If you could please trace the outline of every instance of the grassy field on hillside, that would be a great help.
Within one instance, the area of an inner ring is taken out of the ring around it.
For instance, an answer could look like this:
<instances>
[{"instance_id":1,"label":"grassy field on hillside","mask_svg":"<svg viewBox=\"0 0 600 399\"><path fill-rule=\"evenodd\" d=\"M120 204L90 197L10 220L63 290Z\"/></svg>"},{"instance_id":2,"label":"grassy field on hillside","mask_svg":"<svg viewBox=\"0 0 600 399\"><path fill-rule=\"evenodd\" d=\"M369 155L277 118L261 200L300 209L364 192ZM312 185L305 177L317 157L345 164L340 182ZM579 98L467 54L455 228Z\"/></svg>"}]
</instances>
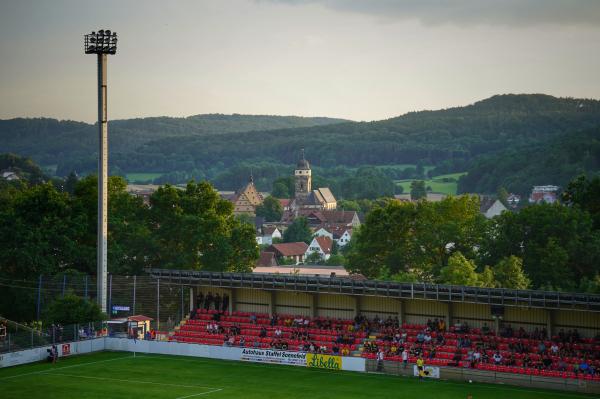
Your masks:
<instances>
[{"instance_id":1,"label":"grassy field on hillside","mask_svg":"<svg viewBox=\"0 0 600 399\"><path fill-rule=\"evenodd\" d=\"M470 395L475 399L543 399L547 398L562 399L586 398L591 396L554 391L536 390L500 385L478 384L432 380L420 381L414 378L312 369L294 366L284 366L215 360L199 358L138 354L135 358L131 353L104 352L64 359L54 365L43 363L0 369L0 397L4 399L21 398L42 399L65 398L111 399L120 398L141 398L145 399L162 398L179 399L199 397L214 399L225 398L248 399L352 399L356 398L463 399Z\"/></svg>"},{"instance_id":2,"label":"grassy field on hillside","mask_svg":"<svg viewBox=\"0 0 600 399\"><path fill-rule=\"evenodd\" d=\"M131 183L138 182L145 182L150 181L163 175L163 173L154 173L150 172L152 173L127 173L126 176L127 181Z\"/></svg>"},{"instance_id":3,"label":"grassy field on hillside","mask_svg":"<svg viewBox=\"0 0 600 399\"><path fill-rule=\"evenodd\" d=\"M432 193L439 193L449 195L457 195L457 186L458 180L465 172L457 173L436 176L431 178L432 179L425 180L426 187L431 187ZM413 180L399 180L394 183L399 186L403 186L403 193L410 193L410 187Z\"/></svg>"}]
</instances>

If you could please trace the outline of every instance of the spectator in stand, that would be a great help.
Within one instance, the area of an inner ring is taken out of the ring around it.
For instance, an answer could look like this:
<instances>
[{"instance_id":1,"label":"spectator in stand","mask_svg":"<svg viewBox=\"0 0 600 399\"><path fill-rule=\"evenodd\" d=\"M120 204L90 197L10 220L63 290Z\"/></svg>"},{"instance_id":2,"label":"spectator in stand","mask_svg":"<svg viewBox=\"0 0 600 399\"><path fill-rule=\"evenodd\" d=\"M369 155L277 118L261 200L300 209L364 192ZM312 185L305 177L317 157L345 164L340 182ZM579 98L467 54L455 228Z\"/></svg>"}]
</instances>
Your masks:
<instances>
[{"instance_id":1,"label":"spectator in stand","mask_svg":"<svg viewBox=\"0 0 600 399\"><path fill-rule=\"evenodd\" d=\"M222 300L220 294L218 293L217 292L214 296L213 300L214 302L214 310L215 310L219 311L222 304Z\"/></svg>"},{"instance_id":2,"label":"spectator in stand","mask_svg":"<svg viewBox=\"0 0 600 399\"><path fill-rule=\"evenodd\" d=\"M586 360L583 360L579 365L579 371L583 374L588 374L589 372L589 365Z\"/></svg>"},{"instance_id":3,"label":"spectator in stand","mask_svg":"<svg viewBox=\"0 0 600 399\"><path fill-rule=\"evenodd\" d=\"M267 331L265 327L264 326L260 328L259 337L261 338L265 338L267 335Z\"/></svg>"},{"instance_id":4,"label":"spectator in stand","mask_svg":"<svg viewBox=\"0 0 600 399\"><path fill-rule=\"evenodd\" d=\"M493 356L493 360L496 365L501 365L502 363L503 357L498 350Z\"/></svg>"},{"instance_id":5,"label":"spectator in stand","mask_svg":"<svg viewBox=\"0 0 600 399\"><path fill-rule=\"evenodd\" d=\"M208 292L205 298L204 304L204 308L205 310L209 310L212 304L213 300L213 296L211 292Z\"/></svg>"},{"instance_id":6,"label":"spectator in stand","mask_svg":"<svg viewBox=\"0 0 600 399\"><path fill-rule=\"evenodd\" d=\"M277 325L278 320L278 316L274 313L271 318L270 323L271 326L273 326Z\"/></svg>"},{"instance_id":7,"label":"spectator in stand","mask_svg":"<svg viewBox=\"0 0 600 399\"><path fill-rule=\"evenodd\" d=\"M245 340L244 336L241 336L239 340L239 345L240 347L244 347L245 345Z\"/></svg>"},{"instance_id":8,"label":"spectator in stand","mask_svg":"<svg viewBox=\"0 0 600 399\"><path fill-rule=\"evenodd\" d=\"M256 314L252 313L249 317L250 323L255 324L257 323L257 318Z\"/></svg>"},{"instance_id":9,"label":"spectator in stand","mask_svg":"<svg viewBox=\"0 0 600 399\"><path fill-rule=\"evenodd\" d=\"M438 322L437 330L440 332L445 332L446 330L446 323L444 319L440 319Z\"/></svg>"},{"instance_id":10,"label":"spectator in stand","mask_svg":"<svg viewBox=\"0 0 600 399\"><path fill-rule=\"evenodd\" d=\"M274 332L275 337L280 338L282 337L282 330L280 328L276 328Z\"/></svg>"},{"instance_id":11,"label":"spectator in stand","mask_svg":"<svg viewBox=\"0 0 600 399\"><path fill-rule=\"evenodd\" d=\"M431 335L429 333L425 333L423 339L424 337L424 342L425 344L429 344L431 343L432 339Z\"/></svg>"},{"instance_id":12,"label":"spectator in stand","mask_svg":"<svg viewBox=\"0 0 600 399\"><path fill-rule=\"evenodd\" d=\"M225 312L229 310L229 295L225 293L222 298L222 305L221 309L224 313Z\"/></svg>"},{"instance_id":13,"label":"spectator in stand","mask_svg":"<svg viewBox=\"0 0 600 399\"><path fill-rule=\"evenodd\" d=\"M454 331L457 333L462 333L463 331L463 326L461 322L457 319L454 325Z\"/></svg>"},{"instance_id":14,"label":"spectator in stand","mask_svg":"<svg viewBox=\"0 0 600 399\"><path fill-rule=\"evenodd\" d=\"M558 345L554 342L552 342L550 349L552 356L557 356L559 351L559 349Z\"/></svg>"},{"instance_id":15,"label":"spectator in stand","mask_svg":"<svg viewBox=\"0 0 600 399\"><path fill-rule=\"evenodd\" d=\"M201 309L203 307L204 301L204 296L202 292L199 292L199 293L196 298L196 307L197 309Z\"/></svg>"},{"instance_id":16,"label":"spectator in stand","mask_svg":"<svg viewBox=\"0 0 600 399\"><path fill-rule=\"evenodd\" d=\"M560 359L558 363L557 368L559 371L563 371L563 372L567 370L567 363L563 360L565 359L561 358ZM525 365L524 363L524 367L528 367Z\"/></svg>"},{"instance_id":17,"label":"spectator in stand","mask_svg":"<svg viewBox=\"0 0 600 399\"><path fill-rule=\"evenodd\" d=\"M546 347L543 341L540 341L538 345L538 353L541 355L545 354L546 350Z\"/></svg>"},{"instance_id":18,"label":"spectator in stand","mask_svg":"<svg viewBox=\"0 0 600 399\"><path fill-rule=\"evenodd\" d=\"M481 329L482 334L487 335L490 333L490 329L487 323L484 323L483 327Z\"/></svg>"}]
</instances>

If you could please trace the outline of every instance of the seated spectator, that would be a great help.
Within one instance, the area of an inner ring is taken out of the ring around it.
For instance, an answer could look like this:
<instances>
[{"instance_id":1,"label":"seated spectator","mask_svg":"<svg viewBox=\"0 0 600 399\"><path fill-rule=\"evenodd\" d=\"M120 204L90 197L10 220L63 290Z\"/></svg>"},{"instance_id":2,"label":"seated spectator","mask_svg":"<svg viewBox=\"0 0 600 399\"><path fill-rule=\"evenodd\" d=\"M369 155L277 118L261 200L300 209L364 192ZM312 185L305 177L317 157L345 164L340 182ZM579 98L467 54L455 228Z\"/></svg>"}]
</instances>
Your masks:
<instances>
[{"instance_id":1,"label":"seated spectator","mask_svg":"<svg viewBox=\"0 0 600 399\"><path fill-rule=\"evenodd\" d=\"M263 327L265 326L261 327L259 335L260 338L265 338L267 335L267 331L265 327Z\"/></svg>"},{"instance_id":2,"label":"seated spectator","mask_svg":"<svg viewBox=\"0 0 600 399\"><path fill-rule=\"evenodd\" d=\"M496 365L501 365L502 363L503 358L501 354L497 351L493 356L493 360Z\"/></svg>"},{"instance_id":3,"label":"seated spectator","mask_svg":"<svg viewBox=\"0 0 600 399\"><path fill-rule=\"evenodd\" d=\"M282 336L282 330L280 328L276 328L274 332L274 335L279 338Z\"/></svg>"},{"instance_id":4,"label":"seated spectator","mask_svg":"<svg viewBox=\"0 0 600 399\"><path fill-rule=\"evenodd\" d=\"M257 318L256 314L252 313L249 317L250 323L255 324L256 324L257 320Z\"/></svg>"},{"instance_id":5,"label":"seated spectator","mask_svg":"<svg viewBox=\"0 0 600 399\"><path fill-rule=\"evenodd\" d=\"M423 338L424 339L424 343L428 344L431 343L432 338L430 334L428 333L426 333Z\"/></svg>"},{"instance_id":6,"label":"seated spectator","mask_svg":"<svg viewBox=\"0 0 600 399\"><path fill-rule=\"evenodd\" d=\"M273 314L271 318L270 324L271 326L275 326L277 324L278 320L278 316L275 314Z\"/></svg>"},{"instance_id":7,"label":"seated spectator","mask_svg":"<svg viewBox=\"0 0 600 399\"><path fill-rule=\"evenodd\" d=\"M245 337L243 336L241 336L239 341L239 345L240 347L244 347L245 345Z\"/></svg>"},{"instance_id":8,"label":"seated spectator","mask_svg":"<svg viewBox=\"0 0 600 399\"><path fill-rule=\"evenodd\" d=\"M482 326L481 331L484 335L488 335L490 333L490 329L487 323L484 323L483 328Z\"/></svg>"}]
</instances>

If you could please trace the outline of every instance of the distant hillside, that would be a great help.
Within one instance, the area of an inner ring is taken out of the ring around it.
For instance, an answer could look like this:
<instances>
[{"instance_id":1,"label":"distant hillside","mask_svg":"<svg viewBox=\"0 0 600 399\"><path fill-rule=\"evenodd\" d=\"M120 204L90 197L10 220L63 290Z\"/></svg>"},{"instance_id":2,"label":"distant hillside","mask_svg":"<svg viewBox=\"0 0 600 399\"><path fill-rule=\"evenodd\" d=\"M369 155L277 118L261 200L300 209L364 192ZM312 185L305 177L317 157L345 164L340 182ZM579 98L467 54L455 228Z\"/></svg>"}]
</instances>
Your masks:
<instances>
[{"instance_id":1,"label":"distant hillside","mask_svg":"<svg viewBox=\"0 0 600 399\"><path fill-rule=\"evenodd\" d=\"M511 94L494 96L467 106L434 111L413 112L391 119L373 122L350 122L337 119L231 115L204 115L186 118L145 118L110 122L110 166L115 173L158 173L181 180L190 176L214 179L220 174L236 171L243 162L247 170L253 165L261 165L262 189L268 189L267 174L272 179L295 162L300 148L306 148L306 155L314 166L330 169L335 166L343 168L367 165L432 165L436 167L435 174L462 172L476 166L480 159L511 150L518 151L547 143L564 134L600 127L600 100L561 98L538 94L518 95ZM72 170L82 173L96 169L96 131L94 127L83 123L42 119L15 119L0 122L0 152L10 151L30 156L42 165L58 165L57 174L65 175ZM464 183L464 187L475 191L488 190L495 176Z\"/></svg>"},{"instance_id":2,"label":"distant hillside","mask_svg":"<svg viewBox=\"0 0 600 399\"><path fill-rule=\"evenodd\" d=\"M135 157L125 157L114 160L125 170L138 170L154 162L166 165L173 160L173 155L183 162L193 162L198 169L206 168L218 162L227 167L245 160L268 160L289 164L297 158L298 148L306 148L306 152L313 164L325 167L337 165L357 166L361 165L410 164L422 163L441 166L448 162L446 173L464 170L468 162L480 155L502 151L510 147L527 145L547 141L564 132L587 129L600 125L600 102L595 100L562 99L544 95L505 95L492 97L469 106L436 111L415 112L387 120L367 123L345 123L313 127L224 135L212 135L174 140L163 139L150 142L137 149ZM184 163L173 167L183 169Z\"/></svg>"},{"instance_id":3,"label":"distant hillside","mask_svg":"<svg viewBox=\"0 0 600 399\"><path fill-rule=\"evenodd\" d=\"M150 141L162 139L170 140L176 136L178 141L185 138L243 132L316 126L345 122L347 120L321 117L303 117L291 116L206 114L191 116L186 118L156 117L109 121L109 140L111 153L128 154L135 153L137 148ZM93 165L97 152L97 131L95 126L81 122L67 121L45 118L17 118L8 120L0 120L0 152L11 152L29 156L42 165L58 165L59 174L68 174L75 166L88 165L77 170L84 172Z\"/></svg>"},{"instance_id":4,"label":"distant hillside","mask_svg":"<svg viewBox=\"0 0 600 399\"><path fill-rule=\"evenodd\" d=\"M519 149L511 149L498 154L482 157L474 163L465 176L461 177L458 188L459 192L474 192L495 193L501 186L512 192L528 195L533 185L555 184L564 188L573 177L582 174L592 175L600 172L600 127L589 130L562 134L546 143L538 144Z\"/></svg>"}]
</instances>

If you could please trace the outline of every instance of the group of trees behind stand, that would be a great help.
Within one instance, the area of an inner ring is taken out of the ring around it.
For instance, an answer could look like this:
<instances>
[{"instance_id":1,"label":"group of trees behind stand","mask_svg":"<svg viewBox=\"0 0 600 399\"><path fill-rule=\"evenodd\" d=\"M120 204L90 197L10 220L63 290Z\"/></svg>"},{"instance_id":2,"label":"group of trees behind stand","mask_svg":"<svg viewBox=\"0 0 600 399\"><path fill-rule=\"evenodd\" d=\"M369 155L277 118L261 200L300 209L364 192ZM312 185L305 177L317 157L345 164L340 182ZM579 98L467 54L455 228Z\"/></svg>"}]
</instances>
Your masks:
<instances>
[{"instance_id":1,"label":"group of trees behind stand","mask_svg":"<svg viewBox=\"0 0 600 399\"><path fill-rule=\"evenodd\" d=\"M449 197L439 202L402 202L391 200L373 209L367 216L366 221L354 235L348 258L348 269L371 278L393 279L403 281L422 281L475 286L600 292L600 178L580 177L571 182L563 194L563 203L529 205L517 212L506 212L488 221L479 211L479 199L474 196Z\"/></svg>"},{"instance_id":2,"label":"group of trees behind stand","mask_svg":"<svg viewBox=\"0 0 600 399\"><path fill-rule=\"evenodd\" d=\"M184 190L164 185L150 197L150 206L144 204L142 200L126 192L126 182L120 177L109 177L109 218L108 257L109 273L124 275L140 275L145 267L223 271L250 271L258 257L254 226L243 222L234 217L232 203L222 199L208 182L189 183ZM25 289L10 281L37 281L40 275L49 276L64 274L71 276L95 275L96 269L97 195L97 178L89 175L72 185L72 191L67 191L68 184L57 186L50 183L29 184L25 179L12 182L0 181L0 277L2 284L0 299L0 315L18 314ZM35 306L35 290L29 290L26 313L30 315Z\"/></svg>"}]
</instances>

